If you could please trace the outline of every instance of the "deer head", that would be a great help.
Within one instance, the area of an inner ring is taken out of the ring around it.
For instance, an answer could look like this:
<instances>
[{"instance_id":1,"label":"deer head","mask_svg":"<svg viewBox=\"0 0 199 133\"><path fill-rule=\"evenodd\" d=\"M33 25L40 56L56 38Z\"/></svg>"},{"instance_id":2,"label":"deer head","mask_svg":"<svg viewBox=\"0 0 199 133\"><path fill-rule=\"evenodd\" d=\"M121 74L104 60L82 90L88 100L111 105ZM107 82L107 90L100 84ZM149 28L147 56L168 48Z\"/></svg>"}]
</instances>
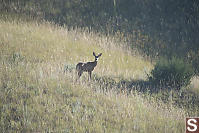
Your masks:
<instances>
[{"instance_id":1,"label":"deer head","mask_svg":"<svg viewBox=\"0 0 199 133\"><path fill-rule=\"evenodd\" d=\"M94 58L95 56L95 61L98 61L98 59L102 54L101 52L97 57L94 51L93 54Z\"/></svg>"}]
</instances>

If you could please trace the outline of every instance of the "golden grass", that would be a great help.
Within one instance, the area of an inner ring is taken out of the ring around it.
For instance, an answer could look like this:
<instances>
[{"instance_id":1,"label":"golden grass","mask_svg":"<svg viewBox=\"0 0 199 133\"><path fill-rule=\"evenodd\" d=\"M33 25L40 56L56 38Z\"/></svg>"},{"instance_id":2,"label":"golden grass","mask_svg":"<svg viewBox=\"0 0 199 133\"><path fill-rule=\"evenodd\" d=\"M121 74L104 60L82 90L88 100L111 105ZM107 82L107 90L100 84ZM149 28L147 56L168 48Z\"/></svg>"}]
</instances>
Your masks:
<instances>
[{"instance_id":1,"label":"golden grass","mask_svg":"<svg viewBox=\"0 0 199 133\"><path fill-rule=\"evenodd\" d=\"M36 23L26 23L22 22L15 25L16 22L6 22L2 21L0 25L1 43L1 50L8 51L17 52L22 56L26 57L27 60L36 62L37 61L60 61L70 63L74 65L79 61L85 62L94 60L94 56L93 58L92 53L94 50L97 53L103 52L103 55L100 59L97 67L95 72L100 74L100 75L104 74L114 76L123 76L126 78L144 79L145 71L149 72L152 67L152 65L140 56L132 56L128 50L125 50L116 46L115 43L119 43L112 40L108 43L109 40L102 37L102 39L97 36L95 40L89 38L95 38L92 32L90 35L88 32L84 32L79 30L75 31L69 31L65 28L56 26L49 23L44 22L40 24Z\"/></svg>"},{"instance_id":2,"label":"golden grass","mask_svg":"<svg viewBox=\"0 0 199 133\"><path fill-rule=\"evenodd\" d=\"M16 66L10 66L7 64L2 65L0 70L1 74L1 81L0 86L3 87L1 91L5 95L0 98L5 98L3 102L3 114L1 119L5 121L5 125L1 123L1 127L3 127L5 132L8 131L42 132L46 131L53 132L62 132L66 131L73 132L183 132L184 128L184 122L185 112L181 109L176 108L171 105L167 105L159 101L153 100L135 92L127 97L124 93L116 94L114 90L104 94L101 92L101 88L97 85L91 82L86 83L83 79L77 82L76 81L76 77L71 73L61 73L61 68L61 64L45 63L41 65L20 64ZM7 118L11 119L11 123L7 122ZM11 110L15 110L14 114ZM46 73L47 70L50 73Z\"/></svg>"},{"instance_id":3,"label":"golden grass","mask_svg":"<svg viewBox=\"0 0 199 133\"><path fill-rule=\"evenodd\" d=\"M103 53L94 72L101 76L107 76L138 79L146 79L145 71L149 72L153 65L144 59L139 55L132 55L130 51L125 48L120 47L118 40L111 37L100 36L90 32L76 29L68 31L66 27L61 27L45 22L39 22L10 21L0 20L0 111L0 128L2 132L100 132L146 132L150 133L159 132L184 132L184 118L186 114L183 109L180 109L153 99L148 96L143 96L135 91L128 96L122 92L117 94L112 87L108 93L102 93L103 88L91 81L87 81L87 75L84 75L80 80L76 80L76 76L73 71L64 73L64 66L70 64L73 68L78 61L88 61L93 60L92 51L101 52Z\"/></svg>"}]
</instances>

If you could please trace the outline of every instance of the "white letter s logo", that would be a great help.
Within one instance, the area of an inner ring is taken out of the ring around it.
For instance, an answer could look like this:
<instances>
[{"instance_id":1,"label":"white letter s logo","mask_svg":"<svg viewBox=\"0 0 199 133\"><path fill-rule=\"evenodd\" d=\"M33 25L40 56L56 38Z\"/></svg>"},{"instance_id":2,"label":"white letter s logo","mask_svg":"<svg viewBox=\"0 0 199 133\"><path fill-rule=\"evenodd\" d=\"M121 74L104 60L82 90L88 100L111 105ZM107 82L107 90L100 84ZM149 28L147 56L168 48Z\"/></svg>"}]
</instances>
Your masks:
<instances>
[{"instance_id":1,"label":"white letter s logo","mask_svg":"<svg viewBox=\"0 0 199 133\"><path fill-rule=\"evenodd\" d=\"M190 119L187 121L188 127L187 126L188 131L189 131L193 132L197 130L197 126L198 125L194 124L198 122L194 119ZM188 126L195 127L193 129ZM191 122L192 122L192 123L191 124Z\"/></svg>"}]
</instances>

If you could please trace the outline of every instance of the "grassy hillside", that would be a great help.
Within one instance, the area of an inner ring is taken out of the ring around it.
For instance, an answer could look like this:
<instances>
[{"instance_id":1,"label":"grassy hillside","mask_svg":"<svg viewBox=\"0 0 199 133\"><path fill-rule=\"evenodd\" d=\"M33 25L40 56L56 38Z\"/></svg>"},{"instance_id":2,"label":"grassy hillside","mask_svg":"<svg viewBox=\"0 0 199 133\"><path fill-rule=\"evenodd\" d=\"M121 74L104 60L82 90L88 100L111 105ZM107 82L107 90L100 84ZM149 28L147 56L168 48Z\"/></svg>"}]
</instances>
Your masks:
<instances>
[{"instance_id":1,"label":"grassy hillside","mask_svg":"<svg viewBox=\"0 0 199 133\"><path fill-rule=\"evenodd\" d=\"M127 96L125 91L116 91L114 87L109 87L109 92L103 93L104 86L96 83L94 77L91 81L87 81L87 74L83 75L80 80L76 80L76 75L74 71L75 64L80 61L89 61L94 59L91 52L103 53L94 72L95 77L111 77L116 79L120 78L131 79L146 79L146 74L152 69L153 65L138 54L132 54L125 46L122 41L117 40L117 38L109 36L98 35L94 33L90 33L86 30L82 30L76 29L68 30L67 27L62 27L46 22L11 20L2 19L0 22L0 111L0 128L2 132L88 132L147 132L151 133L158 132L184 132L184 118L186 114L184 110L173 106L172 104L166 104L149 96L140 94L134 90ZM126 88L121 88L118 90L123 90Z\"/></svg>"}]
</instances>

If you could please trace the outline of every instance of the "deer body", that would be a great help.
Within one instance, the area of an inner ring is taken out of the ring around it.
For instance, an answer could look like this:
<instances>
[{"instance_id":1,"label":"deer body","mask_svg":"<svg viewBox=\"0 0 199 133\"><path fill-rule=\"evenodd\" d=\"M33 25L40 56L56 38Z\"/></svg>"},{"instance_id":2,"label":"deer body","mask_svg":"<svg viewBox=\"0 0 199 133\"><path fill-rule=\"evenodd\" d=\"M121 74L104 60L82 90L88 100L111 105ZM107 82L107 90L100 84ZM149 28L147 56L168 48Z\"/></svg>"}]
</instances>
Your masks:
<instances>
[{"instance_id":1,"label":"deer body","mask_svg":"<svg viewBox=\"0 0 199 133\"><path fill-rule=\"evenodd\" d=\"M83 72L88 72L90 78L91 80L91 76L92 72L96 66L97 64L98 59L102 54L101 52L97 57L93 51L93 56L95 57L95 61L91 62L83 63L81 62L76 65L76 70L78 74L78 77L82 77L81 76Z\"/></svg>"}]
</instances>

